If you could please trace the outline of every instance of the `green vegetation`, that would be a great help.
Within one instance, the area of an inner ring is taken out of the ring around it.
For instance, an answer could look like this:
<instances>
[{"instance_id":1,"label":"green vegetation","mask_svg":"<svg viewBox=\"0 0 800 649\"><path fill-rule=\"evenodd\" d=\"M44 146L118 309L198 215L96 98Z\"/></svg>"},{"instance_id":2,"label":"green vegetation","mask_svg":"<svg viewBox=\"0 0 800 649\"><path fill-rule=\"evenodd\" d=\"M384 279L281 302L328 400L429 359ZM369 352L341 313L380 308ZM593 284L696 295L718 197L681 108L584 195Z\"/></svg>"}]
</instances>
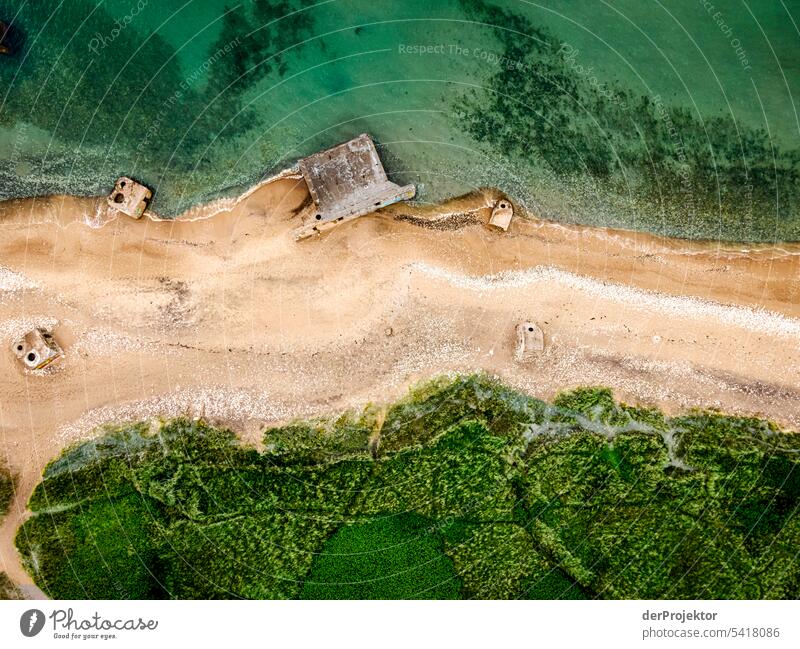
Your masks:
<instances>
[{"instance_id":1,"label":"green vegetation","mask_svg":"<svg viewBox=\"0 0 800 649\"><path fill-rule=\"evenodd\" d=\"M241 446L232 432L187 420L168 421L155 429L143 424L107 429L99 438L71 449L48 466L29 503L33 516L18 530L17 545L36 583L54 598L174 597L179 598L793 598L800 596L800 566L795 557L800 538L800 438L765 421L700 412L670 419L658 411L617 404L606 389L583 389L561 395L550 404L522 395L480 375L428 383L386 409L372 407L334 419L295 423L265 431L263 452Z\"/></svg>"},{"instance_id":2,"label":"green vegetation","mask_svg":"<svg viewBox=\"0 0 800 649\"><path fill-rule=\"evenodd\" d=\"M572 192L570 211L579 222L630 227L634 223L656 233L679 237L763 241L800 239L800 149L781 150L766 130L746 127L727 115L705 119L689 109L671 106L668 99L634 93L616 85L593 83L570 58L570 47L517 12L480 0L460 0L469 17L493 27L507 65L499 66L482 89L465 96L458 109L459 122L473 137L497 150L507 151L525 164L535 163L549 169L564 187L584 176L593 180L590 203L580 202L580 188ZM598 198L602 196L607 209L597 215Z\"/></svg>"},{"instance_id":3,"label":"green vegetation","mask_svg":"<svg viewBox=\"0 0 800 649\"><path fill-rule=\"evenodd\" d=\"M301 596L307 599L458 599L460 585L451 561L441 550L440 536L431 525L431 521L415 514L400 514L346 526L336 533L325 545L304 585Z\"/></svg>"},{"instance_id":4,"label":"green vegetation","mask_svg":"<svg viewBox=\"0 0 800 649\"><path fill-rule=\"evenodd\" d=\"M13 499L15 491L15 480L9 469L0 462L0 523L8 511Z\"/></svg>"},{"instance_id":5,"label":"green vegetation","mask_svg":"<svg viewBox=\"0 0 800 649\"><path fill-rule=\"evenodd\" d=\"M13 600L24 599L22 594L16 586L4 572L0 572L0 601L7 600Z\"/></svg>"}]
</instances>

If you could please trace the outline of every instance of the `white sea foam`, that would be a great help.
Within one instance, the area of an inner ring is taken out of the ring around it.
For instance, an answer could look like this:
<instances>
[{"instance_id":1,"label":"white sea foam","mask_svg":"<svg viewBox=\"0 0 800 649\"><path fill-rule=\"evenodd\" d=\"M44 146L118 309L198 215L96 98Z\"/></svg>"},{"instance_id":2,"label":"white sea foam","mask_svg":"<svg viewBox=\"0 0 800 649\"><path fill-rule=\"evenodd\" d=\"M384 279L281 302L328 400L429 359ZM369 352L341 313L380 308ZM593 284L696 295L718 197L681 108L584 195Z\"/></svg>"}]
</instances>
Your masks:
<instances>
[{"instance_id":1,"label":"white sea foam","mask_svg":"<svg viewBox=\"0 0 800 649\"><path fill-rule=\"evenodd\" d=\"M591 295L621 303L633 308L675 316L708 317L728 325L764 334L800 338L800 320L760 308L724 304L696 297L676 296L658 293L648 290L602 281L546 266L537 266L524 271L506 271L492 275L478 276L468 276L419 262L407 266L412 270L446 282L457 287L479 292L523 288L542 283L552 284L556 283Z\"/></svg>"}]
</instances>

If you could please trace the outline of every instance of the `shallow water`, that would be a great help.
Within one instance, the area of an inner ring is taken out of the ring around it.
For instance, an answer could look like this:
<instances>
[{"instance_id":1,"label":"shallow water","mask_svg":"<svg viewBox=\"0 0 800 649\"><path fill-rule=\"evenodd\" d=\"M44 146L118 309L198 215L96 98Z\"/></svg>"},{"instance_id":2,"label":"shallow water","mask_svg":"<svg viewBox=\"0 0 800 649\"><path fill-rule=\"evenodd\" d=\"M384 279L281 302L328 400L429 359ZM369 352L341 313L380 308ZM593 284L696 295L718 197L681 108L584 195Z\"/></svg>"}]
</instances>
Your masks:
<instances>
[{"instance_id":1,"label":"shallow water","mask_svg":"<svg viewBox=\"0 0 800 649\"><path fill-rule=\"evenodd\" d=\"M391 176L399 182L416 182L421 201L435 201L485 185L497 186L538 215L563 221L631 228L682 237L757 241L800 240L800 125L794 100L800 86L800 1L743 4L737 0L659 2L638 0L592 1L374 0L245 0L237 4L220 0L0 0L0 18L10 24L15 56L0 58L2 85L0 120L0 198L51 193L104 194L119 174L130 175L156 188L155 210L172 216L198 203L234 194L304 155L366 131L376 138Z\"/></svg>"}]
</instances>

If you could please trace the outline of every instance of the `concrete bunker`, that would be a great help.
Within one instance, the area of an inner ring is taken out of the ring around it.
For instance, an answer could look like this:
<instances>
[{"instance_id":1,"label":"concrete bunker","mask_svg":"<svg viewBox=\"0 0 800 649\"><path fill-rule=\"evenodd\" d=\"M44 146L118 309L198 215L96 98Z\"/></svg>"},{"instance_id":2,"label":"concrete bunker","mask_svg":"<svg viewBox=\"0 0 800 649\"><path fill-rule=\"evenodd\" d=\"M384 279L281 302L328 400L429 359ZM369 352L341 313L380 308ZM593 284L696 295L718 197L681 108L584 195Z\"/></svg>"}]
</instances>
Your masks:
<instances>
[{"instance_id":1,"label":"concrete bunker","mask_svg":"<svg viewBox=\"0 0 800 649\"><path fill-rule=\"evenodd\" d=\"M63 357L63 351L54 338L51 332L41 327L36 327L15 342L12 348L17 358L24 368L31 370L40 370Z\"/></svg>"},{"instance_id":2,"label":"concrete bunker","mask_svg":"<svg viewBox=\"0 0 800 649\"><path fill-rule=\"evenodd\" d=\"M516 329L517 341L515 353L515 361L523 363L531 360L540 354L544 351L544 337L542 329L533 321L523 321L517 325Z\"/></svg>"},{"instance_id":3,"label":"concrete bunker","mask_svg":"<svg viewBox=\"0 0 800 649\"><path fill-rule=\"evenodd\" d=\"M141 218L147 208L152 197L152 191L144 185L135 181L128 177L121 177L116 181L114 189L107 198L108 205L113 209L121 212L133 218L137 219Z\"/></svg>"},{"instance_id":4,"label":"concrete bunker","mask_svg":"<svg viewBox=\"0 0 800 649\"><path fill-rule=\"evenodd\" d=\"M303 214L303 225L294 232L298 240L330 228L338 224L364 215L399 201L414 198L416 191L415 185L401 186L389 181L373 141L368 134L362 134L357 137L332 148L301 159L298 164L298 170L307 184L314 205Z\"/></svg>"},{"instance_id":5,"label":"concrete bunker","mask_svg":"<svg viewBox=\"0 0 800 649\"><path fill-rule=\"evenodd\" d=\"M500 198L495 204L492 210L488 224L490 226L499 229L503 231L507 231L510 225L513 215L513 205L507 198Z\"/></svg>"}]
</instances>

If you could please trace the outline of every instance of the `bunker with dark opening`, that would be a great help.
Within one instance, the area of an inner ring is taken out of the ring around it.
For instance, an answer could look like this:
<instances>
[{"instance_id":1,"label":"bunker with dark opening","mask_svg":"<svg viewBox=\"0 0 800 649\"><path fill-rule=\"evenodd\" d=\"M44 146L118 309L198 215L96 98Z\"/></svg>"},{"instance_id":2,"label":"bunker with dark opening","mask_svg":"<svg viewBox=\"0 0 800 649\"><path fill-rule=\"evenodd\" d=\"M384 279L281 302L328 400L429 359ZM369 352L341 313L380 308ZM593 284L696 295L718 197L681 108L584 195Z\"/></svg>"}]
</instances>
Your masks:
<instances>
[{"instance_id":1,"label":"bunker with dark opening","mask_svg":"<svg viewBox=\"0 0 800 649\"><path fill-rule=\"evenodd\" d=\"M522 363L529 361L540 354L544 351L544 336L540 327L535 323L531 321L525 321L517 325L516 330L517 344L516 342L515 361Z\"/></svg>"},{"instance_id":2,"label":"bunker with dark opening","mask_svg":"<svg viewBox=\"0 0 800 649\"><path fill-rule=\"evenodd\" d=\"M490 226L503 231L507 231L510 225L513 215L513 206L511 202L506 199L502 198L496 202L492 210L488 224Z\"/></svg>"},{"instance_id":3,"label":"bunker with dark opening","mask_svg":"<svg viewBox=\"0 0 800 649\"><path fill-rule=\"evenodd\" d=\"M108 197L107 201L110 207L131 217L137 219L141 218L147 208L152 197L152 191L145 186L127 177L121 177L116 181L114 189Z\"/></svg>"},{"instance_id":4,"label":"bunker with dark opening","mask_svg":"<svg viewBox=\"0 0 800 649\"><path fill-rule=\"evenodd\" d=\"M40 370L63 357L63 352L50 331L41 327L36 327L27 333L19 340L12 347L16 357L24 368L28 370Z\"/></svg>"}]
</instances>

